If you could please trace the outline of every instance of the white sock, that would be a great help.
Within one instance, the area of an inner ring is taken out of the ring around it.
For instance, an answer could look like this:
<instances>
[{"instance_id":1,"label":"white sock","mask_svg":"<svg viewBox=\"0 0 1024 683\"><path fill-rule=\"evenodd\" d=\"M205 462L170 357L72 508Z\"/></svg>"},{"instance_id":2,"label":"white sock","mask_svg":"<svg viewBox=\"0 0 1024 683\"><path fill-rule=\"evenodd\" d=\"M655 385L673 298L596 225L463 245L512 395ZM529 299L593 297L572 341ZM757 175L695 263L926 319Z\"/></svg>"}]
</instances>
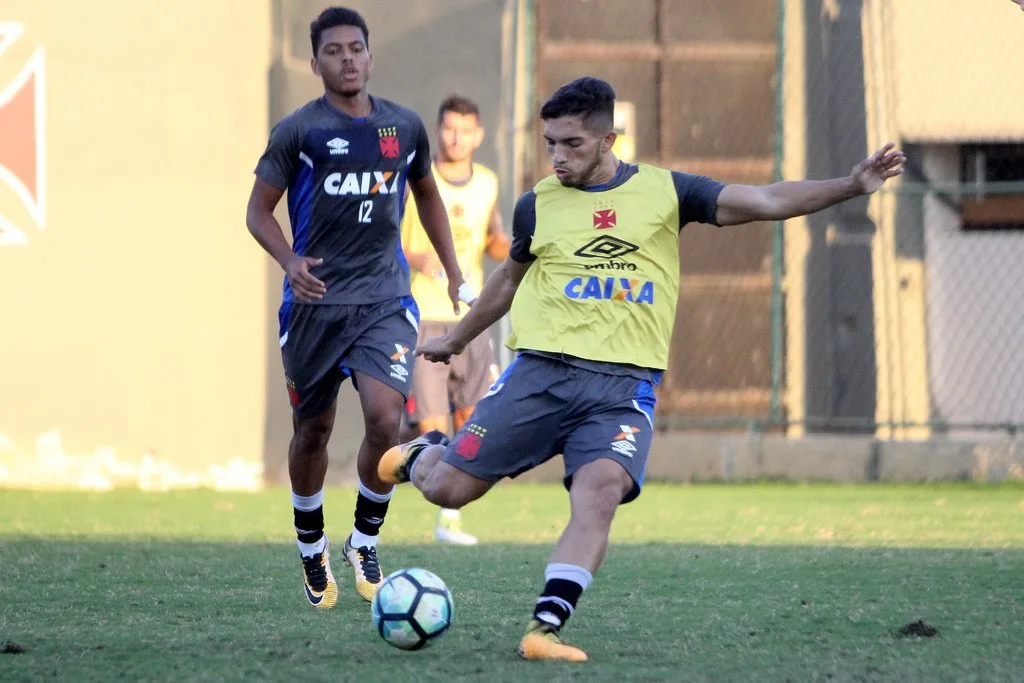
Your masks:
<instances>
[{"instance_id":1,"label":"white sock","mask_svg":"<svg viewBox=\"0 0 1024 683\"><path fill-rule=\"evenodd\" d=\"M452 520L456 520L460 519L460 511L456 509L440 508L440 517L446 519Z\"/></svg>"},{"instance_id":2,"label":"white sock","mask_svg":"<svg viewBox=\"0 0 1024 683\"><path fill-rule=\"evenodd\" d=\"M373 502L382 503L389 501L392 498L394 487L387 493L383 494L370 490L360 479L359 486L359 493Z\"/></svg>"},{"instance_id":3,"label":"white sock","mask_svg":"<svg viewBox=\"0 0 1024 683\"><path fill-rule=\"evenodd\" d=\"M379 535L369 536L353 528L350 543L353 548L370 547L376 547L378 542Z\"/></svg>"},{"instance_id":4,"label":"white sock","mask_svg":"<svg viewBox=\"0 0 1024 683\"><path fill-rule=\"evenodd\" d=\"M300 553L303 557L312 557L317 554L322 553L326 549L327 539L326 535L323 535L319 540L313 543L304 543L300 541L297 541Z\"/></svg>"},{"instance_id":5,"label":"white sock","mask_svg":"<svg viewBox=\"0 0 1024 683\"><path fill-rule=\"evenodd\" d=\"M545 575L545 581L556 579L571 581L581 586L584 591L593 581L593 575L585 568L574 565L562 563L552 563L546 566Z\"/></svg>"},{"instance_id":6,"label":"white sock","mask_svg":"<svg viewBox=\"0 0 1024 683\"><path fill-rule=\"evenodd\" d=\"M549 563L545 571L545 581L560 580L571 582L580 586L580 594L592 583L593 578L591 573L583 567L564 563ZM535 618L558 628L564 625L564 620L573 614L575 609L574 605L567 600L556 595L551 595L544 593L537 600L537 606L551 605L566 613L566 617L562 616L553 611L543 610L535 613Z\"/></svg>"}]
</instances>

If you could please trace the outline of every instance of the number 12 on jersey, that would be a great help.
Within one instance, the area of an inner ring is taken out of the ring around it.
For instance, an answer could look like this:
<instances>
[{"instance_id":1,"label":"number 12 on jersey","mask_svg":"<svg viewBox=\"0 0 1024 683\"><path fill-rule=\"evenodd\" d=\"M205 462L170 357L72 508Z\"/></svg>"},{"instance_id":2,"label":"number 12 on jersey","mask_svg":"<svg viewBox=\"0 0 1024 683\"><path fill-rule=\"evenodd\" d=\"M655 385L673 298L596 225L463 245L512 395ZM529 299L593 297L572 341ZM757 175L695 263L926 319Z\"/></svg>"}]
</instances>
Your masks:
<instances>
[{"instance_id":1,"label":"number 12 on jersey","mask_svg":"<svg viewBox=\"0 0 1024 683\"><path fill-rule=\"evenodd\" d=\"M373 200L365 200L359 205L358 216L358 222L367 224L371 223L371 216L373 208Z\"/></svg>"}]
</instances>

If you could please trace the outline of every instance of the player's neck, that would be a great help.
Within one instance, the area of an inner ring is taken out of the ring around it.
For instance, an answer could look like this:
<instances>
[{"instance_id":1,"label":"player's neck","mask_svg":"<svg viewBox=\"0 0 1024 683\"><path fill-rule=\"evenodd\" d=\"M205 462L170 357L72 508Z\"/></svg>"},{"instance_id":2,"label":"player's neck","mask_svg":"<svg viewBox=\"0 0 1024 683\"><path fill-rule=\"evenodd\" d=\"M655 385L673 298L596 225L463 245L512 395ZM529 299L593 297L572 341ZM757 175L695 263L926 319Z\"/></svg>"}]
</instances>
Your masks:
<instances>
[{"instance_id":1,"label":"player's neck","mask_svg":"<svg viewBox=\"0 0 1024 683\"><path fill-rule=\"evenodd\" d=\"M605 185L612 181L619 169L620 161L612 155L608 155L594 171L590 178L585 181L585 187L593 187Z\"/></svg>"},{"instance_id":2,"label":"player's neck","mask_svg":"<svg viewBox=\"0 0 1024 683\"><path fill-rule=\"evenodd\" d=\"M325 98L329 105L335 109L345 114L354 118L362 118L368 116L372 113L372 102L367 91L365 89L354 95L348 96L328 90L325 91Z\"/></svg>"},{"instance_id":3,"label":"player's neck","mask_svg":"<svg viewBox=\"0 0 1024 683\"><path fill-rule=\"evenodd\" d=\"M472 158L460 161L455 161L445 160L440 157L436 157L434 162L438 172L444 180L450 183L456 183L465 182L471 179L473 172L473 162Z\"/></svg>"}]
</instances>

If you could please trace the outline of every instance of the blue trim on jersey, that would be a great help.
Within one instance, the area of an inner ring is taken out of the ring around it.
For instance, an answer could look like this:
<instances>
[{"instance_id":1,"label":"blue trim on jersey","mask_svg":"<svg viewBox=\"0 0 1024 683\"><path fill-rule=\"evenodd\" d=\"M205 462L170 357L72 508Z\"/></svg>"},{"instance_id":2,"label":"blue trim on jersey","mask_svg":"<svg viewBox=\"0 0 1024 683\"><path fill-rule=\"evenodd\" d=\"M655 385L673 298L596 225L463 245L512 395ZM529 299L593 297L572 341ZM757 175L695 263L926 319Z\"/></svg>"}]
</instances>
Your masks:
<instances>
[{"instance_id":1,"label":"blue trim on jersey","mask_svg":"<svg viewBox=\"0 0 1024 683\"><path fill-rule=\"evenodd\" d=\"M397 193L400 198L399 203L399 215L398 224L401 226L407 202L406 200L406 188L408 176L408 170L407 168L400 173L397 188ZM411 270L403 250L400 238L397 247L397 259L407 278L411 278ZM418 321L419 319L419 311L417 306L415 313Z\"/></svg>"},{"instance_id":2,"label":"blue trim on jersey","mask_svg":"<svg viewBox=\"0 0 1024 683\"><path fill-rule=\"evenodd\" d=\"M308 241L314 193L313 182L313 169L303 162L288 190L288 203L289 217L292 223L293 241L293 250L297 255L302 255Z\"/></svg>"},{"instance_id":3,"label":"blue trim on jersey","mask_svg":"<svg viewBox=\"0 0 1024 683\"><path fill-rule=\"evenodd\" d=\"M292 226L293 240L292 249L298 255L302 255L309 239L310 223L314 194L313 171L304 161L288 188L287 196L289 217ZM287 330L288 316L294 297L290 284L286 276L283 283L282 302L279 312L279 323L281 336Z\"/></svg>"}]
</instances>

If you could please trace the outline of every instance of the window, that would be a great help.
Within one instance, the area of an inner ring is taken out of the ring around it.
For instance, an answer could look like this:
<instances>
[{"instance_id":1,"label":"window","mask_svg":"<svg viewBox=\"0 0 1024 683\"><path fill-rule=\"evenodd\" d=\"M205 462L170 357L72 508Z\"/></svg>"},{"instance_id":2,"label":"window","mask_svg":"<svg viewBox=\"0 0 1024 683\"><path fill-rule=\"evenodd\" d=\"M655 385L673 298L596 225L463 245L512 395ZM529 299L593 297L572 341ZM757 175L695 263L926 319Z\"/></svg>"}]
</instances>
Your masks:
<instances>
[{"instance_id":1,"label":"window","mask_svg":"<svg viewBox=\"0 0 1024 683\"><path fill-rule=\"evenodd\" d=\"M960 179L962 184L962 224L964 230L1024 230L1024 143L1007 144L970 144L962 146Z\"/></svg>"}]
</instances>

